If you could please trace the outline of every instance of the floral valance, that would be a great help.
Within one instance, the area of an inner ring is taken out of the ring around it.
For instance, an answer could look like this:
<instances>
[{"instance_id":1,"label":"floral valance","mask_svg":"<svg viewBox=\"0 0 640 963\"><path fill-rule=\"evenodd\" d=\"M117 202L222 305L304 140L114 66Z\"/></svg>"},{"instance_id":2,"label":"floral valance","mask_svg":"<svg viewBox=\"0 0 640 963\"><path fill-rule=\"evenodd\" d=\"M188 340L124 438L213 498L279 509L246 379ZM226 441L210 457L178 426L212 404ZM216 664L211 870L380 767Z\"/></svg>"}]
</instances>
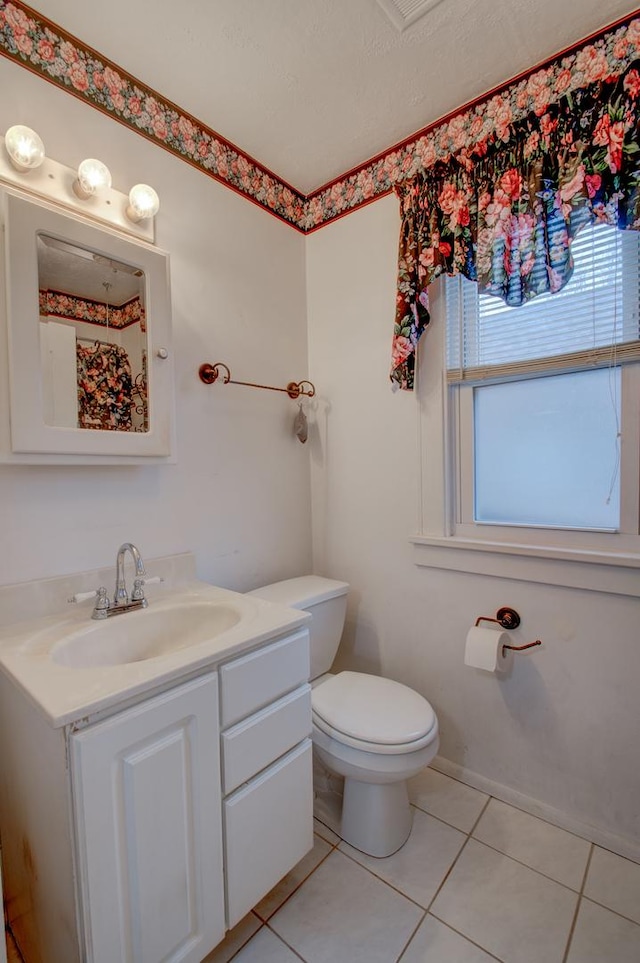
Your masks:
<instances>
[{"instance_id":1,"label":"floral valance","mask_svg":"<svg viewBox=\"0 0 640 963\"><path fill-rule=\"evenodd\" d=\"M560 291L572 273L571 241L583 225L599 220L627 229L640 229L639 179L640 175L639 112L640 60L626 67L623 73L610 67L617 52L593 48L588 64L592 83L574 90L570 77L552 69L534 74L539 89L533 110L516 122L507 110L490 135L467 147L469 131L461 129L460 142L466 146L396 186L402 217L399 251L398 292L391 375L394 387L413 388L416 345L429 322L428 286L440 275L461 273L478 282L480 290L502 298L509 305L518 305L540 293ZM550 103L552 87L564 82L567 93ZM628 58L629 42L619 56Z\"/></svg>"}]
</instances>

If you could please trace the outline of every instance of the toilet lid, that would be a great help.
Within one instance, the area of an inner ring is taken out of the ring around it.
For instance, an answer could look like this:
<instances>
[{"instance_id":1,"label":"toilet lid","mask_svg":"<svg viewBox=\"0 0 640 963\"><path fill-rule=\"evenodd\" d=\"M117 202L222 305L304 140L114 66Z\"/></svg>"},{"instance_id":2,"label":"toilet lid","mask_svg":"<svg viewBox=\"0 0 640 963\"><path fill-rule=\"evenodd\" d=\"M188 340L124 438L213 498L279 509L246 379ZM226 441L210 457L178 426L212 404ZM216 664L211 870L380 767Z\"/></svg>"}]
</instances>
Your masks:
<instances>
[{"instance_id":1,"label":"toilet lid","mask_svg":"<svg viewBox=\"0 0 640 963\"><path fill-rule=\"evenodd\" d=\"M366 674L345 671L329 678L312 690L313 713L316 723L326 731L331 729L359 742L375 743L381 746L397 746L421 740L437 726L436 716L429 702L416 692L404 685L388 679Z\"/></svg>"}]
</instances>

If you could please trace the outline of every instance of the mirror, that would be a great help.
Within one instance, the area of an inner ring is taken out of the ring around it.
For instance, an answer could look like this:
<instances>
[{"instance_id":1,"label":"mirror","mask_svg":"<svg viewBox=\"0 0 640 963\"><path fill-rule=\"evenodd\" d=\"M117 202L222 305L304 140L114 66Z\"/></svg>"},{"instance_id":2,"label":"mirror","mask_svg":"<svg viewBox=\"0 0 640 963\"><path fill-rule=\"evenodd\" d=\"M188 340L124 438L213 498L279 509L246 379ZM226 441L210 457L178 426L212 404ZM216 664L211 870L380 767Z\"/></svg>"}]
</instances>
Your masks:
<instances>
[{"instance_id":1,"label":"mirror","mask_svg":"<svg viewBox=\"0 0 640 963\"><path fill-rule=\"evenodd\" d=\"M138 267L97 254L44 233L38 233L36 237L39 293L41 374L43 381L43 418L48 425L115 431L148 431L147 352L144 272Z\"/></svg>"},{"instance_id":2,"label":"mirror","mask_svg":"<svg viewBox=\"0 0 640 963\"><path fill-rule=\"evenodd\" d=\"M170 311L167 255L148 245L54 209L49 206L6 189L4 196L7 290L8 365L10 388L10 441L13 453L88 454L100 463L102 456L166 457L171 454L173 391L170 356Z\"/></svg>"}]
</instances>

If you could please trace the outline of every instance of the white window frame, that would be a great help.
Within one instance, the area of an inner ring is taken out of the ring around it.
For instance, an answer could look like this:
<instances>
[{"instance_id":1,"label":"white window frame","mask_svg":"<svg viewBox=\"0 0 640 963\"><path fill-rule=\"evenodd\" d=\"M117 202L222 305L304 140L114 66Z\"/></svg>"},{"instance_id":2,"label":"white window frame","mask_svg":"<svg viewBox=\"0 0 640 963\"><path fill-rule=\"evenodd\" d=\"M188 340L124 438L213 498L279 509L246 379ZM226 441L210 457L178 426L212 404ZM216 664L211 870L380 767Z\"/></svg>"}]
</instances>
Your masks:
<instances>
[{"instance_id":1,"label":"white window frame","mask_svg":"<svg viewBox=\"0 0 640 963\"><path fill-rule=\"evenodd\" d=\"M638 533L640 477L640 364L623 365L621 464L621 531L617 533L474 524L465 515L459 482L461 460L465 461L467 479L474 451L467 430L457 430L461 420L472 424L460 409L469 404L472 388L448 387L446 373L446 316L443 278L430 287L431 323L420 344L417 372L418 433L420 486L419 533L412 538L415 562L419 565L640 597L640 537ZM461 404L455 398L463 390L466 394Z\"/></svg>"}]
</instances>

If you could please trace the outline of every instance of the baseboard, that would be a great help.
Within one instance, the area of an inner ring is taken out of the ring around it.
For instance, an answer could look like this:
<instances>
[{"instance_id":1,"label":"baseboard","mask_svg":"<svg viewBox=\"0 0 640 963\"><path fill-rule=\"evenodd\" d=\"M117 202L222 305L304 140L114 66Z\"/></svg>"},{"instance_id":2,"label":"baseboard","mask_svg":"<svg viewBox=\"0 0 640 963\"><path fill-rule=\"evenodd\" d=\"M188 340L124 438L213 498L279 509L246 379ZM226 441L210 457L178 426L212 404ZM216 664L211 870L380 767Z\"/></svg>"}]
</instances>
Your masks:
<instances>
[{"instance_id":1,"label":"baseboard","mask_svg":"<svg viewBox=\"0 0 640 963\"><path fill-rule=\"evenodd\" d=\"M573 833L599 846L636 862L640 863L640 845L637 841L611 832L606 829L579 820L549 805L476 773L439 755L430 764L432 768L463 783L563 829Z\"/></svg>"}]
</instances>

